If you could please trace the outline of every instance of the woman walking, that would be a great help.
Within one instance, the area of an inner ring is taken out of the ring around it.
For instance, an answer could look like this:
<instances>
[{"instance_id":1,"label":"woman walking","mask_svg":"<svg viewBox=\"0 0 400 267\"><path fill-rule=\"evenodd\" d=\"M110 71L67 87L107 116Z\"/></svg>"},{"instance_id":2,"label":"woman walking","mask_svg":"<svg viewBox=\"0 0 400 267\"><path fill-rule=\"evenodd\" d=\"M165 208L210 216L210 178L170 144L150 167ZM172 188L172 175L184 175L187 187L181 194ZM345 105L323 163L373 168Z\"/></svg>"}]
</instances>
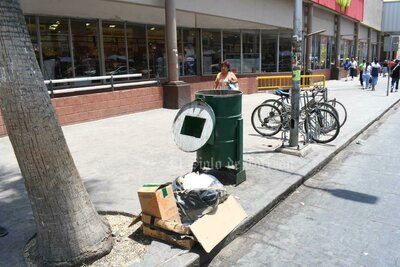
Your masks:
<instances>
[{"instance_id":1,"label":"woman walking","mask_svg":"<svg viewBox=\"0 0 400 267\"><path fill-rule=\"evenodd\" d=\"M378 62L377 58L375 58L373 63L371 65L371 72L372 84L372 91L375 91L375 87L378 81L379 71L381 67L379 63Z\"/></svg>"},{"instance_id":2,"label":"woman walking","mask_svg":"<svg viewBox=\"0 0 400 267\"><path fill-rule=\"evenodd\" d=\"M371 66L369 62L366 62L365 67L363 73L363 81L365 85L364 87L364 84L362 89L367 89L369 85L369 81L371 76L371 70L372 70Z\"/></svg>"}]
</instances>

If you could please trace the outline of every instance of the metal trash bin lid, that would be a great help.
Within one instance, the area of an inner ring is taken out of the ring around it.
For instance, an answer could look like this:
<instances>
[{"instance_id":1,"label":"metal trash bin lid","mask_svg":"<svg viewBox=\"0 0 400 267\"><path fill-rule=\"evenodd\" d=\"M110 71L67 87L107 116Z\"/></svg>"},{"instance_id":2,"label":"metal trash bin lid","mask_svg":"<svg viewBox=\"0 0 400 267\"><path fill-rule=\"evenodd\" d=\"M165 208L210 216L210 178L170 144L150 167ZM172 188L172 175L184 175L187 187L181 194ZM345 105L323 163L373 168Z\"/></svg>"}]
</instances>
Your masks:
<instances>
[{"instance_id":1,"label":"metal trash bin lid","mask_svg":"<svg viewBox=\"0 0 400 267\"><path fill-rule=\"evenodd\" d=\"M175 143L180 149L186 152L192 152L196 151L205 145L212 135L216 121L213 109L206 103L202 101L197 100L183 106L179 111L174 120L172 128Z\"/></svg>"}]
</instances>

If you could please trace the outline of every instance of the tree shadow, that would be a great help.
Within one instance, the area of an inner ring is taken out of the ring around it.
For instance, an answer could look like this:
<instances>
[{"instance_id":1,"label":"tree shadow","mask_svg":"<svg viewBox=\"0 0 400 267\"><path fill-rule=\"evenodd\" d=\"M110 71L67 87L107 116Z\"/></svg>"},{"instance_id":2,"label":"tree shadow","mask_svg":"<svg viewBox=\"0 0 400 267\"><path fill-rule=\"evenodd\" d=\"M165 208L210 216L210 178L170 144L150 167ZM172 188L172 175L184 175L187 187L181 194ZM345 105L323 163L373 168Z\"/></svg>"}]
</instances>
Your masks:
<instances>
[{"instance_id":1,"label":"tree shadow","mask_svg":"<svg viewBox=\"0 0 400 267\"><path fill-rule=\"evenodd\" d=\"M0 225L4 227L8 230L8 235L0 238L0 266L25 266L25 261L22 255L25 245L35 232L35 225L33 217L31 205L25 187L23 178L17 165L4 167L4 165L0 167Z\"/></svg>"},{"instance_id":2,"label":"tree shadow","mask_svg":"<svg viewBox=\"0 0 400 267\"><path fill-rule=\"evenodd\" d=\"M140 226L131 234L127 237L143 245L150 245L153 240L153 238L146 236L143 234L143 230L142 226Z\"/></svg>"},{"instance_id":3,"label":"tree shadow","mask_svg":"<svg viewBox=\"0 0 400 267\"><path fill-rule=\"evenodd\" d=\"M342 189L330 189L322 188L311 186L304 184L304 186L308 188L315 189L327 192L336 197L344 199L367 204L375 204L377 203L379 198L375 196L368 194L358 192L350 190Z\"/></svg>"}]
</instances>

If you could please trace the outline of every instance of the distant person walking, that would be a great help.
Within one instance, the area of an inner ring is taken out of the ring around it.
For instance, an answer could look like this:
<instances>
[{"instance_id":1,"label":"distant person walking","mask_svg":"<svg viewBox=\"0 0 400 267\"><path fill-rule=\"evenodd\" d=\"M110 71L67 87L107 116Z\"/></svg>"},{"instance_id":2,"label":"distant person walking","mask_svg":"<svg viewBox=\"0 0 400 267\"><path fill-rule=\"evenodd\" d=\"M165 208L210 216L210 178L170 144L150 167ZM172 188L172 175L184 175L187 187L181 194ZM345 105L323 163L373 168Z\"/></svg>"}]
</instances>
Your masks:
<instances>
[{"instance_id":1,"label":"distant person walking","mask_svg":"<svg viewBox=\"0 0 400 267\"><path fill-rule=\"evenodd\" d=\"M349 60L349 58L346 58L346 60L343 64L344 69L346 72L345 77L345 81L347 81L349 76L350 69L351 63Z\"/></svg>"},{"instance_id":2,"label":"distant person walking","mask_svg":"<svg viewBox=\"0 0 400 267\"><path fill-rule=\"evenodd\" d=\"M366 62L364 59L363 62L359 64L359 69L360 73L359 80L362 87L363 87L363 73L366 66Z\"/></svg>"},{"instance_id":3,"label":"distant person walking","mask_svg":"<svg viewBox=\"0 0 400 267\"><path fill-rule=\"evenodd\" d=\"M378 62L377 58L375 58L373 63L371 63L371 69L372 87L372 91L375 91L375 86L377 85L378 81L379 71L381 68L380 64Z\"/></svg>"},{"instance_id":4,"label":"distant person walking","mask_svg":"<svg viewBox=\"0 0 400 267\"><path fill-rule=\"evenodd\" d=\"M383 64L382 62L382 73L383 77L387 77L386 76L388 73L388 69L389 71L388 66L389 64L387 60L384 60Z\"/></svg>"},{"instance_id":5,"label":"distant person walking","mask_svg":"<svg viewBox=\"0 0 400 267\"><path fill-rule=\"evenodd\" d=\"M366 61L365 66L363 73L363 81L365 85L362 89L368 89L370 77L371 77L371 69L372 69L370 64L371 63L367 62Z\"/></svg>"},{"instance_id":6,"label":"distant person walking","mask_svg":"<svg viewBox=\"0 0 400 267\"><path fill-rule=\"evenodd\" d=\"M351 80L355 79L353 78L357 76L357 70L358 64L356 60L355 61L354 57L352 57L350 67L350 72Z\"/></svg>"},{"instance_id":7,"label":"distant person walking","mask_svg":"<svg viewBox=\"0 0 400 267\"><path fill-rule=\"evenodd\" d=\"M397 58L395 61L395 65L393 67L391 71L392 71L391 78L391 91L392 93L395 85L395 91L398 92L399 84L400 70L400 66L399 61Z\"/></svg>"}]
</instances>

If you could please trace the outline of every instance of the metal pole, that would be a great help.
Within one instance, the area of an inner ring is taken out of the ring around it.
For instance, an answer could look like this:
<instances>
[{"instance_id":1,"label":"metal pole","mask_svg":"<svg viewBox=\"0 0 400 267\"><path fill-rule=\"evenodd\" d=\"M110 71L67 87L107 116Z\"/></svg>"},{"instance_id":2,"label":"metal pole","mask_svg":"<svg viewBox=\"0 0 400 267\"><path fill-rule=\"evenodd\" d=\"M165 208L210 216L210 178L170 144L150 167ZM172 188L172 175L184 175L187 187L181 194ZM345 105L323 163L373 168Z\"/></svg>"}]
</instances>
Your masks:
<instances>
[{"instance_id":1,"label":"metal pole","mask_svg":"<svg viewBox=\"0 0 400 267\"><path fill-rule=\"evenodd\" d=\"M167 45L168 77L168 81L170 82L179 80L178 52L177 47L177 36L176 21L176 17L175 0L165 0L165 13L166 25Z\"/></svg>"},{"instance_id":2,"label":"metal pole","mask_svg":"<svg viewBox=\"0 0 400 267\"><path fill-rule=\"evenodd\" d=\"M312 26L313 8L313 4L309 4L308 6L307 23L307 37L309 38L305 38L306 44L306 55L305 59L306 63L305 66L307 67L303 71L304 75L308 70L311 70L311 57L312 45L313 41L312 34L310 37L309 34L312 33L312 29L313 25Z\"/></svg>"},{"instance_id":3,"label":"metal pole","mask_svg":"<svg viewBox=\"0 0 400 267\"><path fill-rule=\"evenodd\" d=\"M390 36L390 49L388 63L388 75L387 92L387 96L389 95L390 79L390 75L391 71L390 69L390 65L389 63L393 56L393 36Z\"/></svg>"},{"instance_id":4,"label":"metal pole","mask_svg":"<svg viewBox=\"0 0 400 267\"><path fill-rule=\"evenodd\" d=\"M294 147L298 146L299 120L299 113L300 91L302 56L301 57L302 43L302 0L294 0L294 16L293 25L292 48L292 79L291 102L291 118L290 127L289 146Z\"/></svg>"}]
</instances>

